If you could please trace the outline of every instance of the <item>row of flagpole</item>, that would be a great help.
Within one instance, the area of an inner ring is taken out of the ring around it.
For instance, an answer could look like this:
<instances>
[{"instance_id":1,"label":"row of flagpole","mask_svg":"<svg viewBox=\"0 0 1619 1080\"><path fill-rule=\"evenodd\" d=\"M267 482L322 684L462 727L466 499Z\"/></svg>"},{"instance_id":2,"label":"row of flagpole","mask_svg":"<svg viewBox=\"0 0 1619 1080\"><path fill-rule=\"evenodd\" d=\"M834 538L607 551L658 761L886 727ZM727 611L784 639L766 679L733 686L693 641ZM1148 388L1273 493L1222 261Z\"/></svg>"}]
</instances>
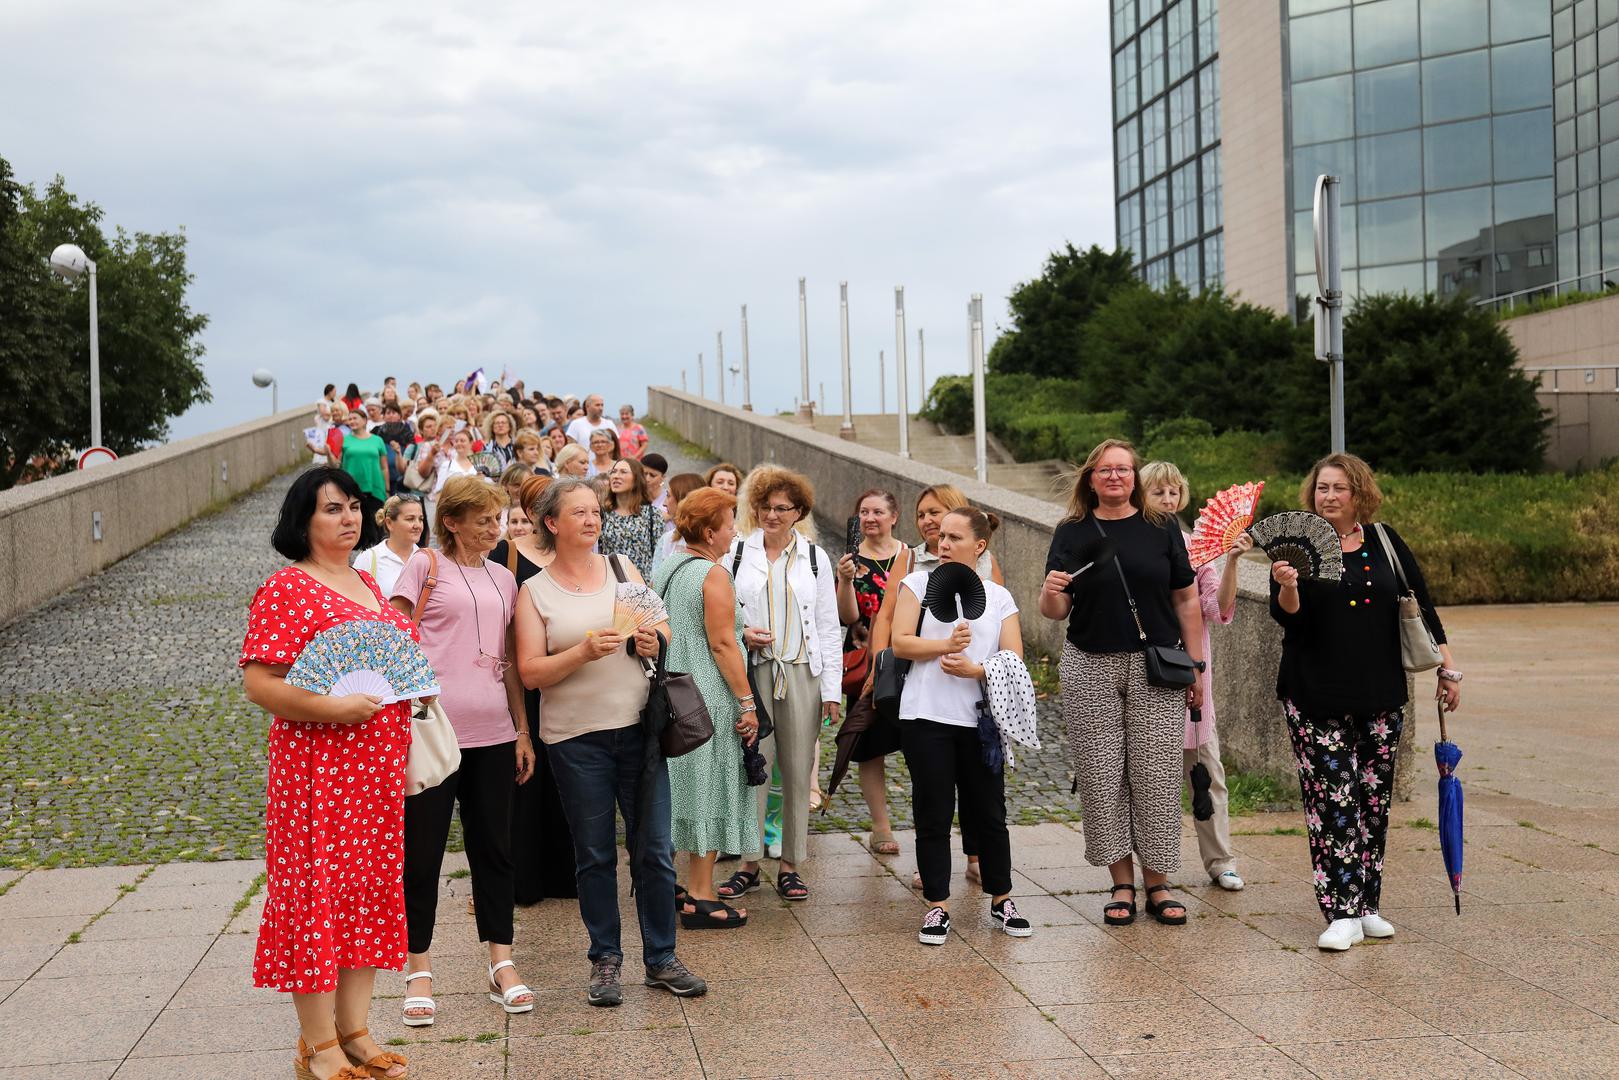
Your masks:
<instances>
[{"instance_id":1,"label":"row of flagpole","mask_svg":"<svg viewBox=\"0 0 1619 1080\"><path fill-rule=\"evenodd\" d=\"M967 305L968 356L972 375L976 478L987 483L987 443L984 418L984 362L982 295L974 293ZM910 458L907 335L903 285L895 287L895 336L896 402L899 424L899 456ZM839 435L847 439L855 439L847 280L839 283L840 337L843 412ZM817 402L810 395L806 278L798 278L798 332L800 360L800 388L798 416L812 420ZM742 378L742 409L752 412L747 304L741 305L741 364L729 372ZM716 332L715 360L719 403L726 404L725 385L724 339L722 330ZM924 398L927 392L924 329L917 328L917 349L920 383ZM879 349L879 412L887 413L885 352ZM707 398L705 353L697 353L697 394ZM687 371L681 370L682 391L687 389Z\"/></svg>"}]
</instances>

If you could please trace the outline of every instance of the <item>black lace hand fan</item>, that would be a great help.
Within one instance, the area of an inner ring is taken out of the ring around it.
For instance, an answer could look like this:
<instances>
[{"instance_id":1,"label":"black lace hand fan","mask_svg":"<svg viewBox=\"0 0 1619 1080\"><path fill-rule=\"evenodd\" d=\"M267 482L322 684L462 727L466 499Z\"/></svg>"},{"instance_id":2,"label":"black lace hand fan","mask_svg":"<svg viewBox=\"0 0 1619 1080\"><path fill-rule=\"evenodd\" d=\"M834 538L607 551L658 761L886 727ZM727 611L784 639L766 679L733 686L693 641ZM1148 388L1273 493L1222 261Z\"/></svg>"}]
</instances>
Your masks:
<instances>
[{"instance_id":1,"label":"black lace hand fan","mask_svg":"<svg viewBox=\"0 0 1619 1080\"><path fill-rule=\"evenodd\" d=\"M950 625L963 618L970 621L982 617L987 607L987 597L982 580L973 568L960 563L943 562L930 572L923 604L938 622Z\"/></svg>"},{"instance_id":2,"label":"black lace hand fan","mask_svg":"<svg viewBox=\"0 0 1619 1080\"><path fill-rule=\"evenodd\" d=\"M1256 523L1248 530L1256 545L1265 551L1272 561L1285 561L1299 572L1301 578L1335 582L1341 579L1344 567L1341 543L1336 530L1325 518L1305 510L1273 514Z\"/></svg>"}]
</instances>

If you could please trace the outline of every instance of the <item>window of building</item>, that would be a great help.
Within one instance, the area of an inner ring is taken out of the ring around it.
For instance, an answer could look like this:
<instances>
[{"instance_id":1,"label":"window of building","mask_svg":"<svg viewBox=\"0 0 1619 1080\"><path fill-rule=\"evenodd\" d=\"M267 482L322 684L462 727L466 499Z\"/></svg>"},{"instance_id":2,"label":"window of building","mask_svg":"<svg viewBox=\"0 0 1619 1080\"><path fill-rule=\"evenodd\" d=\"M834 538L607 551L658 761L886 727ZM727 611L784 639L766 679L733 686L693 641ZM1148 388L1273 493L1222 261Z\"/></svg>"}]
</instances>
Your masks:
<instances>
[{"instance_id":1,"label":"window of building","mask_svg":"<svg viewBox=\"0 0 1619 1080\"><path fill-rule=\"evenodd\" d=\"M1202 274L1199 263L1200 247L1197 243L1193 243L1174 252L1172 258L1172 271L1175 278L1195 292L1201 288Z\"/></svg>"},{"instance_id":2,"label":"window of building","mask_svg":"<svg viewBox=\"0 0 1619 1080\"><path fill-rule=\"evenodd\" d=\"M1141 138L1143 179L1151 178L1163 172L1167 166L1166 125L1166 101L1161 98L1143 110L1141 115L1142 127Z\"/></svg>"},{"instance_id":3,"label":"window of building","mask_svg":"<svg viewBox=\"0 0 1619 1080\"><path fill-rule=\"evenodd\" d=\"M1218 52L1218 25L1217 16L1218 0L1198 0L1197 55L1199 63L1203 63Z\"/></svg>"},{"instance_id":4,"label":"window of building","mask_svg":"<svg viewBox=\"0 0 1619 1080\"><path fill-rule=\"evenodd\" d=\"M1140 67L1141 101L1149 101L1164 90L1164 21L1159 19L1144 27L1140 39Z\"/></svg>"},{"instance_id":5,"label":"window of building","mask_svg":"<svg viewBox=\"0 0 1619 1080\"><path fill-rule=\"evenodd\" d=\"M1289 20L1288 33L1291 77L1297 80L1310 79L1346 71L1351 68L1351 50L1345 47L1350 38L1350 11L1345 9Z\"/></svg>"},{"instance_id":6,"label":"window of building","mask_svg":"<svg viewBox=\"0 0 1619 1080\"><path fill-rule=\"evenodd\" d=\"M1355 81L1356 130L1360 135L1375 134L1418 126L1421 122L1421 98L1419 88L1419 66L1414 62L1356 74Z\"/></svg>"},{"instance_id":7,"label":"window of building","mask_svg":"<svg viewBox=\"0 0 1619 1080\"><path fill-rule=\"evenodd\" d=\"M1203 153L1201 160L1203 214L1202 225L1205 231L1217 230L1223 226L1221 162L1219 147L1215 147Z\"/></svg>"},{"instance_id":8,"label":"window of building","mask_svg":"<svg viewBox=\"0 0 1619 1080\"><path fill-rule=\"evenodd\" d=\"M1418 54L1417 0L1380 0L1380 2L1357 5L1354 9L1354 56L1356 67L1362 69L1416 59Z\"/></svg>"},{"instance_id":9,"label":"window of building","mask_svg":"<svg viewBox=\"0 0 1619 1080\"><path fill-rule=\"evenodd\" d=\"M1464 187L1490 182L1492 173L1491 125L1487 118L1430 127L1424 132L1424 186L1430 190Z\"/></svg>"},{"instance_id":10,"label":"window of building","mask_svg":"<svg viewBox=\"0 0 1619 1080\"><path fill-rule=\"evenodd\" d=\"M1424 116L1427 123L1437 123L1483 115L1489 112L1491 103L1488 51L1480 50L1422 61Z\"/></svg>"},{"instance_id":11,"label":"window of building","mask_svg":"<svg viewBox=\"0 0 1619 1080\"><path fill-rule=\"evenodd\" d=\"M1461 252L1486 251L1492 246L1491 228L1493 221L1491 188L1479 187L1471 189L1433 194L1425 197L1427 255L1443 259Z\"/></svg>"},{"instance_id":12,"label":"window of building","mask_svg":"<svg viewBox=\"0 0 1619 1080\"><path fill-rule=\"evenodd\" d=\"M1115 119L1120 120L1134 112L1139 105L1139 99L1137 95L1137 53L1136 44L1132 41L1115 54L1113 60Z\"/></svg>"},{"instance_id":13,"label":"window of building","mask_svg":"<svg viewBox=\"0 0 1619 1080\"><path fill-rule=\"evenodd\" d=\"M1169 161L1173 163L1181 161L1192 155L1197 148L1196 80L1186 80L1174 88L1169 95Z\"/></svg>"},{"instance_id":14,"label":"window of building","mask_svg":"<svg viewBox=\"0 0 1619 1080\"><path fill-rule=\"evenodd\" d=\"M1113 0L1113 38L1115 42L1124 40L1134 34L1136 27L1136 5L1135 0Z\"/></svg>"},{"instance_id":15,"label":"window of building","mask_svg":"<svg viewBox=\"0 0 1619 1080\"><path fill-rule=\"evenodd\" d=\"M1422 201L1419 197L1363 203L1358 205L1358 265L1362 267L1418 259L1423 256Z\"/></svg>"},{"instance_id":16,"label":"window of building","mask_svg":"<svg viewBox=\"0 0 1619 1080\"><path fill-rule=\"evenodd\" d=\"M1140 217L1141 201L1139 195L1130 195L1120 201L1118 211L1118 234L1117 247L1139 255L1141 248L1141 228Z\"/></svg>"},{"instance_id":17,"label":"window of building","mask_svg":"<svg viewBox=\"0 0 1619 1080\"><path fill-rule=\"evenodd\" d=\"M1431 56L1477 48L1489 43L1488 0L1423 0L1421 7L1421 33L1422 55Z\"/></svg>"},{"instance_id":18,"label":"window of building","mask_svg":"<svg viewBox=\"0 0 1619 1080\"><path fill-rule=\"evenodd\" d=\"M1172 175L1171 244L1183 244L1197 237L1200 232L1199 223L1200 198L1198 186L1198 162L1192 161L1176 170ZM1195 284L1197 278L1182 278Z\"/></svg>"},{"instance_id":19,"label":"window of building","mask_svg":"<svg viewBox=\"0 0 1619 1080\"><path fill-rule=\"evenodd\" d=\"M1342 182L1340 197L1342 203L1351 203L1357 200L1356 165L1353 139L1343 141L1296 148L1293 155L1293 205L1298 208L1312 205L1315 182L1318 175L1325 174L1339 176Z\"/></svg>"},{"instance_id":20,"label":"window of building","mask_svg":"<svg viewBox=\"0 0 1619 1080\"><path fill-rule=\"evenodd\" d=\"M1494 194L1494 221L1497 226L1504 226L1510 223L1551 216L1554 208L1554 198L1551 181L1547 180L1537 180L1513 184L1497 185Z\"/></svg>"},{"instance_id":21,"label":"window of building","mask_svg":"<svg viewBox=\"0 0 1619 1080\"><path fill-rule=\"evenodd\" d=\"M1546 175L1553 159L1552 118L1549 110L1541 110L1498 116L1493 119L1494 133L1493 142L1494 175L1497 180L1517 180Z\"/></svg>"},{"instance_id":22,"label":"window of building","mask_svg":"<svg viewBox=\"0 0 1619 1080\"><path fill-rule=\"evenodd\" d=\"M1525 3L1520 0L1491 0L1491 39L1498 43L1545 36L1551 31L1551 14L1549 5L1542 3Z\"/></svg>"},{"instance_id":23,"label":"window of building","mask_svg":"<svg viewBox=\"0 0 1619 1080\"><path fill-rule=\"evenodd\" d=\"M1206 238L1202 243L1203 252L1204 284L1206 288L1219 288L1223 283L1223 233L1217 233Z\"/></svg>"},{"instance_id":24,"label":"window of building","mask_svg":"<svg viewBox=\"0 0 1619 1080\"><path fill-rule=\"evenodd\" d=\"M1354 103L1353 80L1349 74L1294 84L1291 88L1291 108L1293 143L1297 145L1347 138L1354 134Z\"/></svg>"},{"instance_id":25,"label":"window of building","mask_svg":"<svg viewBox=\"0 0 1619 1080\"><path fill-rule=\"evenodd\" d=\"M1168 179L1160 179L1144 188L1144 237L1142 247L1143 258L1151 259L1164 253L1169 247L1168 196Z\"/></svg>"},{"instance_id":26,"label":"window of building","mask_svg":"<svg viewBox=\"0 0 1619 1080\"><path fill-rule=\"evenodd\" d=\"M1502 112L1550 105L1552 81L1549 51L1544 41L1532 40L1492 48L1492 98L1495 111Z\"/></svg>"},{"instance_id":27,"label":"window of building","mask_svg":"<svg viewBox=\"0 0 1619 1080\"><path fill-rule=\"evenodd\" d=\"M1193 0L1176 0L1167 10L1165 21L1167 38L1168 82L1173 85L1192 71L1195 65L1195 52Z\"/></svg>"},{"instance_id":28,"label":"window of building","mask_svg":"<svg viewBox=\"0 0 1619 1080\"><path fill-rule=\"evenodd\" d=\"M1140 168L1139 140L1136 120L1132 119L1127 121L1116 130L1116 141L1118 186L1120 191L1130 191L1139 186L1142 180Z\"/></svg>"},{"instance_id":29,"label":"window of building","mask_svg":"<svg viewBox=\"0 0 1619 1080\"><path fill-rule=\"evenodd\" d=\"M1357 180L1361 200L1417 193L1422 187L1422 136L1419 130L1362 138L1357 141Z\"/></svg>"},{"instance_id":30,"label":"window of building","mask_svg":"<svg viewBox=\"0 0 1619 1080\"><path fill-rule=\"evenodd\" d=\"M1220 101L1219 68L1218 63L1210 63L1201 69L1198 75L1200 120L1199 129L1202 146L1209 146L1220 139Z\"/></svg>"}]
</instances>

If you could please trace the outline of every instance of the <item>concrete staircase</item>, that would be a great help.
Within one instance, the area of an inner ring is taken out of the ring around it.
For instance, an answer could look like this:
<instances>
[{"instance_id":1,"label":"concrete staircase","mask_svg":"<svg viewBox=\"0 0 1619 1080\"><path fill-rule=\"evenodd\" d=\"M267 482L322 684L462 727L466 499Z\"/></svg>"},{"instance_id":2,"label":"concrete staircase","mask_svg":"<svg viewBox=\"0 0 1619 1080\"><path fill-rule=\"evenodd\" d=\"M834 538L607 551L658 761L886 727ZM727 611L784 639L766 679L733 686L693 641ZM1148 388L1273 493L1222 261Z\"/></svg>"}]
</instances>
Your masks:
<instances>
[{"instance_id":1,"label":"concrete staircase","mask_svg":"<svg viewBox=\"0 0 1619 1080\"><path fill-rule=\"evenodd\" d=\"M1034 498L1065 503L1067 492L1059 490L1061 462L1016 463L991 436L987 449L989 482ZM910 457L968 477L974 476L975 468L974 440L971 435L946 434L934 423L912 417L908 432ZM899 417L895 414L856 414L853 418L857 443L896 454L899 449ZM842 415L816 415L811 424L815 430L835 436L840 433Z\"/></svg>"}]
</instances>

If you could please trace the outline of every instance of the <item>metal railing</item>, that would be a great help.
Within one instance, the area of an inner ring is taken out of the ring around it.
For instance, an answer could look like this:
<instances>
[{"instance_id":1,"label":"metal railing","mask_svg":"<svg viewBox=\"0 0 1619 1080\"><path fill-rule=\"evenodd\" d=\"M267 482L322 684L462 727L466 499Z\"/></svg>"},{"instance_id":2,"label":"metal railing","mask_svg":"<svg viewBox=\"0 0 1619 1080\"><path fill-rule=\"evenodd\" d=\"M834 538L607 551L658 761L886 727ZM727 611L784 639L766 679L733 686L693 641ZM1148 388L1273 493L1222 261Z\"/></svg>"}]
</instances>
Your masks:
<instances>
[{"instance_id":1,"label":"metal railing","mask_svg":"<svg viewBox=\"0 0 1619 1080\"><path fill-rule=\"evenodd\" d=\"M1619 392L1619 363L1590 365L1522 365L1521 370L1537 379L1543 390L1555 393L1573 391L1588 393ZM1563 372L1582 372L1578 384L1567 388L1560 386L1561 378ZM1551 385L1547 387L1544 375L1551 372ZM1599 380L1598 372L1607 373Z\"/></svg>"},{"instance_id":2,"label":"metal railing","mask_svg":"<svg viewBox=\"0 0 1619 1080\"><path fill-rule=\"evenodd\" d=\"M1474 306L1491 306L1493 310L1499 310L1504 303L1508 308L1516 307L1520 301L1528 302L1546 295L1560 295L1565 291L1581 291L1578 284L1582 282L1593 283L1595 287L1588 287L1586 291L1601 292L1615 291L1619 286L1609 284L1619 278L1619 266L1610 266L1594 271L1581 273L1551 282L1474 301Z\"/></svg>"}]
</instances>

